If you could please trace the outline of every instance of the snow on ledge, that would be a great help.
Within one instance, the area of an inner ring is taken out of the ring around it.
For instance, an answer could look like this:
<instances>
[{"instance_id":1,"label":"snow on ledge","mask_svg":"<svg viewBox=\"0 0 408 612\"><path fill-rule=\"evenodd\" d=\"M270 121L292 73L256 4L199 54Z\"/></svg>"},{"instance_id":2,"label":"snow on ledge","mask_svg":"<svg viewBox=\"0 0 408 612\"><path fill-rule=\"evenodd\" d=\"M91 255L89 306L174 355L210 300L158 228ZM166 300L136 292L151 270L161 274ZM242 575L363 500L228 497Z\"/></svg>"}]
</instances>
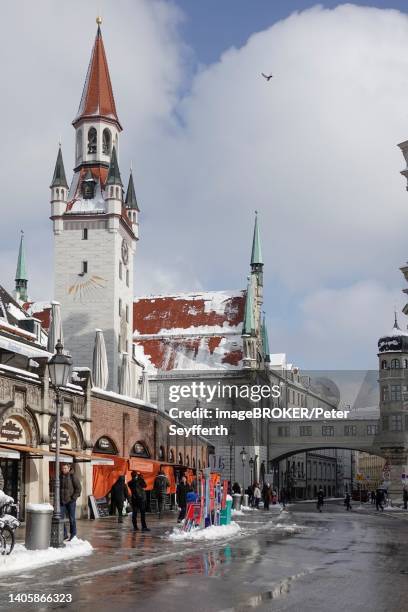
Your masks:
<instances>
[{"instance_id":1,"label":"snow on ledge","mask_svg":"<svg viewBox=\"0 0 408 612\"><path fill-rule=\"evenodd\" d=\"M88 541L75 538L71 541L66 543L65 547L61 548L50 548L43 550L37 550L35 551L27 550L23 544L17 544L11 554L7 556L0 556L0 576L8 573L19 572L23 570L32 569L46 565L50 565L58 562L92 554L93 548Z\"/></svg>"},{"instance_id":2,"label":"snow on ledge","mask_svg":"<svg viewBox=\"0 0 408 612\"><path fill-rule=\"evenodd\" d=\"M181 541L185 540L196 541L208 541L228 538L240 534L241 528L236 522L231 522L229 525L213 526L202 529L197 528L187 532L185 532L178 528L174 528L173 533L168 534L168 539L175 541Z\"/></svg>"}]
</instances>

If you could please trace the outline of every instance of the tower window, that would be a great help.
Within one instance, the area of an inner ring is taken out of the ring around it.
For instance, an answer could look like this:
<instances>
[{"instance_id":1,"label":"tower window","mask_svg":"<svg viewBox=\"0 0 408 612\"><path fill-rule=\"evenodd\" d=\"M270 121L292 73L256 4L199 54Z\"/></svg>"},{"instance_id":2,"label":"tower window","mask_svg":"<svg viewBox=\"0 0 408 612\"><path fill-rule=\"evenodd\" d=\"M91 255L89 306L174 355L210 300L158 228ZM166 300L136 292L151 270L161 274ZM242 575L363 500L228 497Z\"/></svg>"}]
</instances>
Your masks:
<instances>
[{"instance_id":1,"label":"tower window","mask_svg":"<svg viewBox=\"0 0 408 612\"><path fill-rule=\"evenodd\" d=\"M119 333L118 338L118 351L120 354L121 350L121 336ZM119 371L120 373L120 369L119 367Z\"/></svg>"},{"instance_id":2,"label":"tower window","mask_svg":"<svg viewBox=\"0 0 408 612\"><path fill-rule=\"evenodd\" d=\"M86 261L82 261L82 274L86 274L88 271L88 262Z\"/></svg>"},{"instance_id":3,"label":"tower window","mask_svg":"<svg viewBox=\"0 0 408 612\"><path fill-rule=\"evenodd\" d=\"M123 262L119 261L119 278L122 279L122 263Z\"/></svg>"},{"instance_id":4,"label":"tower window","mask_svg":"<svg viewBox=\"0 0 408 612\"><path fill-rule=\"evenodd\" d=\"M399 369L400 367L400 360L398 359L392 359L391 362L391 368L394 369Z\"/></svg>"},{"instance_id":5,"label":"tower window","mask_svg":"<svg viewBox=\"0 0 408 612\"><path fill-rule=\"evenodd\" d=\"M126 322L129 322L129 307L130 306L126 305Z\"/></svg>"},{"instance_id":6,"label":"tower window","mask_svg":"<svg viewBox=\"0 0 408 612\"><path fill-rule=\"evenodd\" d=\"M128 288L129 286L129 271L127 268L126 273L126 284Z\"/></svg>"},{"instance_id":7,"label":"tower window","mask_svg":"<svg viewBox=\"0 0 408 612\"><path fill-rule=\"evenodd\" d=\"M76 144L76 158L79 162L82 158L82 150L83 146L82 133L82 129L79 129L77 133Z\"/></svg>"},{"instance_id":8,"label":"tower window","mask_svg":"<svg viewBox=\"0 0 408 612\"><path fill-rule=\"evenodd\" d=\"M122 300L123 299L119 298L119 316L123 315L122 314Z\"/></svg>"},{"instance_id":9,"label":"tower window","mask_svg":"<svg viewBox=\"0 0 408 612\"><path fill-rule=\"evenodd\" d=\"M97 132L95 128L91 127L88 132L88 154L95 154L97 151Z\"/></svg>"},{"instance_id":10,"label":"tower window","mask_svg":"<svg viewBox=\"0 0 408 612\"><path fill-rule=\"evenodd\" d=\"M108 155L110 155L111 151L111 141L112 141L110 129L106 128L103 131L102 150L103 154Z\"/></svg>"},{"instance_id":11,"label":"tower window","mask_svg":"<svg viewBox=\"0 0 408 612\"><path fill-rule=\"evenodd\" d=\"M88 240L88 228L83 228L82 237L83 240Z\"/></svg>"}]
</instances>

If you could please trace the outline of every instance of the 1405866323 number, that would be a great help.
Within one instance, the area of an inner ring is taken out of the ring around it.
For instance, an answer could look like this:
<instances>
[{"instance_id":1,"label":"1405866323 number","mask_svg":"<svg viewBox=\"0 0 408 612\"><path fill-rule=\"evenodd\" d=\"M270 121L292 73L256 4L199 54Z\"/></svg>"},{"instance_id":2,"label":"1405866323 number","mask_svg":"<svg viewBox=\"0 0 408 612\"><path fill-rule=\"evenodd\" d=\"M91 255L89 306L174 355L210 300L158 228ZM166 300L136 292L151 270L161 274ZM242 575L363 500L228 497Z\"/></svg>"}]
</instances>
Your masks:
<instances>
[{"instance_id":1,"label":"1405866323 number","mask_svg":"<svg viewBox=\"0 0 408 612\"><path fill-rule=\"evenodd\" d=\"M47 594L43 593L17 593L15 594L9 594L9 603L72 603L72 593L51 593Z\"/></svg>"}]
</instances>

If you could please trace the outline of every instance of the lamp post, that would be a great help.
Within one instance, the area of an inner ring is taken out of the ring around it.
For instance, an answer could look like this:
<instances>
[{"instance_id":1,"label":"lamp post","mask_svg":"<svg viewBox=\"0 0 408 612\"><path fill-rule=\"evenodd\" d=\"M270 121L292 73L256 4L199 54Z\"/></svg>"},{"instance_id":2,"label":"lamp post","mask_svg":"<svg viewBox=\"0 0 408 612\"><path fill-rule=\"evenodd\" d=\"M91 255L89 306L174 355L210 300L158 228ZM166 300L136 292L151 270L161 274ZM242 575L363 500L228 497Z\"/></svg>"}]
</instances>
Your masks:
<instances>
[{"instance_id":1,"label":"lamp post","mask_svg":"<svg viewBox=\"0 0 408 612\"><path fill-rule=\"evenodd\" d=\"M229 428L228 435L229 455L230 478L230 485L232 491L232 456L234 443L234 439L235 433L233 429L232 424Z\"/></svg>"},{"instance_id":2,"label":"lamp post","mask_svg":"<svg viewBox=\"0 0 408 612\"><path fill-rule=\"evenodd\" d=\"M198 435L196 432L195 440L196 438L195 453L195 467L196 471L195 484L196 493L198 493L198 479L199 475L198 466ZM199 412L201 405L200 401L198 398L196 401L195 409ZM194 419L194 423L197 424L197 429L198 431L199 420L198 415L196 419Z\"/></svg>"},{"instance_id":3,"label":"lamp post","mask_svg":"<svg viewBox=\"0 0 408 612\"><path fill-rule=\"evenodd\" d=\"M253 484L253 475L254 459L251 457L249 461L250 471L250 479L251 477L250 483L251 487Z\"/></svg>"},{"instance_id":4,"label":"lamp post","mask_svg":"<svg viewBox=\"0 0 408 612\"><path fill-rule=\"evenodd\" d=\"M247 457L247 452L245 451L245 447L243 447L240 453L241 461L242 461L243 473L243 494L245 494L245 465Z\"/></svg>"},{"instance_id":5,"label":"lamp post","mask_svg":"<svg viewBox=\"0 0 408 612\"><path fill-rule=\"evenodd\" d=\"M60 499L60 432L61 410L61 401L60 388L66 386L68 382L72 361L70 356L63 354L63 345L59 339L55 347L56 352L50 360L48 364L49 374L51 381L56 393L56 420L55 425L56 431L55 454L55 471L54 494L54 510L51 529L51 546L57 548L64 547L63 538L63 521L61 516Z\"/></svg>"}]
</instances>

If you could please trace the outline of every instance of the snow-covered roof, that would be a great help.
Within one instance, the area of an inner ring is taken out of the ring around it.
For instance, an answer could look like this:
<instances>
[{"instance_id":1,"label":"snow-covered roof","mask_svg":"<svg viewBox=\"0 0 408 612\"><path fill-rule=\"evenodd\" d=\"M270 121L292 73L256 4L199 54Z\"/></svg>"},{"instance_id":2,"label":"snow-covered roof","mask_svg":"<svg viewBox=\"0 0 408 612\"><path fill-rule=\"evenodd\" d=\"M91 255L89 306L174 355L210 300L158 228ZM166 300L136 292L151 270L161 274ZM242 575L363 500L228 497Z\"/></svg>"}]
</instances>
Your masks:
<instances>
[{"instance_id":1,"label":"snow-covered roof","mask_svg":"<svg viewBox=\"0 0 408 612\"><path fill-rule=\"evenodd\" d=\"M146 364L149 370L193 370L236 369L242 366L243 346L241 337L245 303L245 291L233 291L195 292L152 296L135 298L133 315L135 355L138 360Z\"/></svg>"}]
</instances>

